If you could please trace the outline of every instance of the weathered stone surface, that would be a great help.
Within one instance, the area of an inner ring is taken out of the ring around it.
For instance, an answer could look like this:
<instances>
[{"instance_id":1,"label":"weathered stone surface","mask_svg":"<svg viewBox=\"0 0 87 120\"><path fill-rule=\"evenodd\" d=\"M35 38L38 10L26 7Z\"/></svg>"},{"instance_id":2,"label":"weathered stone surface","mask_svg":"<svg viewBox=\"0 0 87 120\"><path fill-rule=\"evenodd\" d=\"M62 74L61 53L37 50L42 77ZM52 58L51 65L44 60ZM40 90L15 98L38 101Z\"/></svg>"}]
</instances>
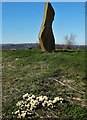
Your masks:
<instances>
[{"instance_id":1,"label":"weathered stone surface","mask_svg":"<svg viewBox=\"0 0 87 120\"><path fill-rule=\"evenodd\" d=\"M38 36L40 43L40 44L42 51L50 51L55 50L55 41L52 29L52 21L53 23L55 13L53 7L52 8L51 3L47 2L46 1L45 6L44 15L42 25Z\"/></svg>"}]
</instances>

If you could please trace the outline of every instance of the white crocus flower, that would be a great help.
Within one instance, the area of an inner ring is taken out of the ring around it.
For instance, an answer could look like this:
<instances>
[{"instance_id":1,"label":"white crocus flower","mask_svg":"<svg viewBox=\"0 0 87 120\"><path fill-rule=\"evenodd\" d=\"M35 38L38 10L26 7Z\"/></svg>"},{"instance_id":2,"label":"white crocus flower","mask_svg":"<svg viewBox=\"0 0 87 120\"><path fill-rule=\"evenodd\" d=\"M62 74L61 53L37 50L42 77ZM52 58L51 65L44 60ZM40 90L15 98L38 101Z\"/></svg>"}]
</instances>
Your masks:
<instances>
[{"instance_id":1,"label":"white crocus flower","mask_svg":"<svg viewBox=\"0 0 87 120\"><path fill-rule=\"evenodd\" d=\"M27 92L24 96L23 94L23 99L26 99L24 98L29 97L29 95Z\"/></svg>"},{"instance_id":2,"label":"white crocus flower","mask_svg":"<svg viewBox=\"0 0 87 120\"><path fill-rule=\"evenodd\" d=\"M19 110L14 113L17 114L21 112Z\"/></svg>"},{"instance_id":3,"label":"white crocus flower","mask_svg":"<svg viewBox=\"0 0 87 120\"><path fill-rule=\"evenodd\" d=\"M23 101L19 101L16 105L17 106L21 106L23 103Z\"/></svg>"},{"instance_id":4,"label":"white crocus flower","mask_svg":"<svg viewBox=\"0 0 87 120\"><path fill-rule=\"evenodd\" d=\"M53 104L57 103L57 100L55 98L53 101Z\"/></svg>"},{"instance_id":5,"label":"white crocus flower","mask_svg":"<svg viewBox=\"0 0 87 120\"><path fill-rule=\"evenodd\" d=\"M60 101L61 104L63 101Z\"/></svg>"},{"instance_id":6,"label":"white crocus flower","mask_svg":"<svg viewBox=\"0 0 87 120\"><path fill-rule=\"evenodd\" d=\"M63 101L63 98L58 99L61 101Z\"/></svg>"},{"instance_id":7,"label":"white crocus flower","mask_svg":"<svg viewBox=\"0 0 87 120\"><path fill-rule=\"evenodd\" d=\"M52 101L50 99L47 104L48 108L50 106L52 106Z\"/></svg>"},{"instance_id":8,"label":"white crocus flower","mask_svg":"<svg viewBox=\"0 0 87 120\"><path fill-rule=\"evenodd\" d=\"M59 101L61 99L58 97L56 97L53 99Z\"/></svg>"},{"instance_id":9,"label":"white crocus flower","mask_svg":"<svg viewBox=\"0 0 87 120\"><path fill-rule=\"evenodd\" d=\"M32 105L31 103L30 111L32 111L34 107L33 103Z\"/></svg>"},{"instance_id":10,"label":"white crocus flower","mask_svg":"<svg viewBox=\"0 0 87 120\"><path fill-rule=\"evenodd\" d=\"M59 97L55 97L53 101L54 104L58 102L60 99Z\"/></svg>"},{"instance_id":11,"label":"white crocus flower","mask_svg":"<svg viewBox=\"0 0 87 120\"><path fill-rule=\"evenodd\" d=\"M44 100L48 100L48 97L47 96L43 96Z\"/></svg>"},{"instance_id":12,"label":"white crocus flower","mask_svg":"<svg viewBox=\"0 0 87 120\"><path fill-rule=\"evenodd\" d=\"M39 99L40 102L43 102L44 101L44 97L42 96L40 96Z\"/></svg>"},{"instance_id":13,"label":"white crocus flower","mask_svg":"<svg viewBox=\"0 0 87 120\"><path fill-rule=\"evenodd\" d=\"M21 115L19 113L17 118L21 118Z\"/></svg>"},{"instance_id":14,"label":"white crocus flower","mask_svg":"<svg viewBox=\"0 0 87 120\"><path fill-rule=\"evenodd\" d=\"M48 102L49 101L44 101L42 104L43 107L46 107Z\"/></svg>"},{"instance_id":15,"label":"white crocus flower","mask_svg":"<svg viewBox=\"0 0 87 120\"><path fill-rule=\"evenodd\" d=\"M28 97L26 101L31 101L32 99L32 97Z\"/></svg>"},{"instance_id":16,"label":"white crocus flower","mask_svg":"<svg viewBox=\"0 0 87 120\"><path fill-rule=\"evenodd\" d=\"M60 101L61 104L63 102L63 98L60 98L59 102Z\"/></svg>"},{"instance_id":17,"label":"white crocus flower","mask_svg":"<svg viewBox=\"0 0 87 120\"><path fill-rule=\"evenodd\" d=\"M34 99L35 97L35 95L32 95L31 98Z\"/></svg>"},{"instance_id":18,"label":"white crocus flower","mask_svg":"<svg viewBox=\"0 0 87 120\"><path fill-rule=\"evenodd\" d=\"M21 117L25 118L24 117L26 116L26 112L24 111L22 111Z\"/></svg>"},{"instance_id":19,"label":"white crocus flower","mask_svg":"<svg viewBox=\"0 0 87 120\"><path fill-rule=\"evenodd\" d=\"M29 108L30 106L30 104L25 104L25 107Z\"/></svg>"},{"instance_id":20,"label":"white crocus flower","mask_svg":"<svg viewBox=\"0 0 87 120\"><path fill-rule=\"evenodd\" d=\"M33 104L36 105L38 105L40 103L36 100L34 100Z\"/></svg>"},{"instance_id":21,"label":"white crocus flower","mask_svg":"<svg viewBox=\"0 0 87 120\"><path fill-rule=\"evenodd\" d=\"M62 104L63 98L55 97L53 101L53 103L61 102Z\"/></svg>"},{"instance_id":22,"label":"white crocus flower","mask_svg":"<svg viewBox=\"0 0 87 120\"><path fill-rule=\"evenodd\" d=\"M30 101L30 104L34 104L34 100L32 98Z\"/></svg>"}]
</instances>

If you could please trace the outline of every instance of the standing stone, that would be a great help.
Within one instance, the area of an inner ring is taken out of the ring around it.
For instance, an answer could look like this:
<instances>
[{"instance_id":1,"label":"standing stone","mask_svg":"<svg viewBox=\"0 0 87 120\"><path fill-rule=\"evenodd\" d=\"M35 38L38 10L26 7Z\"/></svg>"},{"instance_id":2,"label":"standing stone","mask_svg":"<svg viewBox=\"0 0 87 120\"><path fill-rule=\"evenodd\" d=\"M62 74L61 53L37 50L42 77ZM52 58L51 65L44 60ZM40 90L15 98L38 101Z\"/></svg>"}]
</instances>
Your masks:
<instances>
[{"instance_id":1,"label":"standing stone","mask_svg":"<svg viewBox=\"0 0 87 120\"><path fill-rule=\"evenodd\" d=\"M55 50L55 41L52 29L52 21L53 23L55 13L53 7L52 8L51 3L47 2L46 1L45 6L44 15L42 25L38 36L40 43L40 44L42 51L51 51Z\"/></svg>"}]
</instances>

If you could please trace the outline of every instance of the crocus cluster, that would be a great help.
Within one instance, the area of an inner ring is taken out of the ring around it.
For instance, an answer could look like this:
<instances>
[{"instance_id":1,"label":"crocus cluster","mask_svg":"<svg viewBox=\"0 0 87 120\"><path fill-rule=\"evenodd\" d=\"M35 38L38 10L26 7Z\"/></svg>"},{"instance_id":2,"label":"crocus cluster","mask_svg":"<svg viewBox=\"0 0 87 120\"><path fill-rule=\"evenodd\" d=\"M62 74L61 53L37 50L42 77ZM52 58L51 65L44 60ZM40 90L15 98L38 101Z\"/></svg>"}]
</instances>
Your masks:
<instances>
[{"instance_id":1,"label":"crocus cluster","mask_svg":"<svg viewBox=\"0 0 87 120\"><path fill-rule=\"evenodd\" d=\"M24 118L28 116L29 117L30 115L30 117L34 114L36 109L43 107L48 107L46 108L52 107L53 108L56 104L56 103L60 102L61 104L63 102L63 98L57 97L56 97L52 100L51 100L46 96L41 96L43 95L36 97L35 95L31 95L27 93L24 95L23 96L22 100L17 103L16 105L18 108L18 110L13 114L17 115L17 118Z\"/></svg>"}]
</instances>

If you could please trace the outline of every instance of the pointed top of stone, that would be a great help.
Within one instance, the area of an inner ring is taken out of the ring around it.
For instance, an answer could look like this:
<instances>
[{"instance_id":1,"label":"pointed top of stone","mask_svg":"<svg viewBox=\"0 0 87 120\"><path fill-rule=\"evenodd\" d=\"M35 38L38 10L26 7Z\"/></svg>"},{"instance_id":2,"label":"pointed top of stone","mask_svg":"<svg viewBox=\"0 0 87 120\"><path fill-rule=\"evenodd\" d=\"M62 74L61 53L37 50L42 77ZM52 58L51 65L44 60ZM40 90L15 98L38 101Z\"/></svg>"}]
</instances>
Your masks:
<instances>
[{"instance_id":1,"label":"pointed top of stone","mask_svg":"<svg viewBox=\"0 0 87 120\"><path fill-rule=\"evenodd\" d=\"M47 25L47 22L50 22L54 20L55 12L50 2L47 2L45 3L44 16L42 25ZM50 21L47 19L50 18Z\"/></svg>"}]
</instances>

